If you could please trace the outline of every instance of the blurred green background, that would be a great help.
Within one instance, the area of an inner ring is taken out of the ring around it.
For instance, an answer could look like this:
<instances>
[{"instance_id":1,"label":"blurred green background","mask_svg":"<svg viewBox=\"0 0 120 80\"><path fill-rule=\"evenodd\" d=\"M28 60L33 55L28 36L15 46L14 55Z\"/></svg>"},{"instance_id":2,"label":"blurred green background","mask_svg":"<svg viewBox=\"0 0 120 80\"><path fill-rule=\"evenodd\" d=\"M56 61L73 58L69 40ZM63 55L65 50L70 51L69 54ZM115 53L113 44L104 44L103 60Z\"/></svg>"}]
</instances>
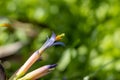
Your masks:
<instances>
[{"instance_id":1,"label":"blurred green background","mask_svg":"<svg viewBox=\"0 0 120 80\"><path fill-rule=\"evenodd\" d=\"M44 61L39 61L34 64L29 71L33 70L37 68L46 64L52 64L57 63L58 65L56 69L51 73L39 80L120 80L120 38L120 0L0 0L0 23L4 23L6 22L11 24L11 26L7 28L5 27L0 27L0 47L4 51L8 51L8 54L12 49L14 55L7 57L1 58L1 61L6 71L7 77L10 77L27 59L35 50L39 49L46 40L48 35L50 37L53 31L57 34L65 33L66 36L63 38L62 42L64 42L66 46L65 47L57 46L47 49L42 56ZM20 44L15 45L16 41Z\"/></svg>"}]
</instances>

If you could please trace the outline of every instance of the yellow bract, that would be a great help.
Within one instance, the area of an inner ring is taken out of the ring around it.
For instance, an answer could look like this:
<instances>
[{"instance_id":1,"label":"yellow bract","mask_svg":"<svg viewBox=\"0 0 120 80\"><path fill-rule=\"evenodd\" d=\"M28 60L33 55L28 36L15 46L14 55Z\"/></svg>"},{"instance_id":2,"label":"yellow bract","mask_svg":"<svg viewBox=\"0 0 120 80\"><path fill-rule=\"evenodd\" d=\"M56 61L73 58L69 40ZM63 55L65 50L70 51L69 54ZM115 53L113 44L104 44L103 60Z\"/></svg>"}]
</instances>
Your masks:
<instances>
[{"instance_id":1,"label":"yellow bract","mask_svg":"<svg viewBox=\"0 0 120 80\"><path fill-rule=\"evenodd\" d=\"M11 25L7 23L2 23L4 24L0 24L0 27L9 27Z\"/></svg>"},{"instance_id":2,"label":"yellow bract","mask_svg":"<svg viewBox=\"0 0 120 80\"><path fill-rule=\"evenodd\" d=\"M61 40L64 35L65 37L65 34L63 33L61 34L56 36L56 41Z\"/></svg>"}]
</instances>

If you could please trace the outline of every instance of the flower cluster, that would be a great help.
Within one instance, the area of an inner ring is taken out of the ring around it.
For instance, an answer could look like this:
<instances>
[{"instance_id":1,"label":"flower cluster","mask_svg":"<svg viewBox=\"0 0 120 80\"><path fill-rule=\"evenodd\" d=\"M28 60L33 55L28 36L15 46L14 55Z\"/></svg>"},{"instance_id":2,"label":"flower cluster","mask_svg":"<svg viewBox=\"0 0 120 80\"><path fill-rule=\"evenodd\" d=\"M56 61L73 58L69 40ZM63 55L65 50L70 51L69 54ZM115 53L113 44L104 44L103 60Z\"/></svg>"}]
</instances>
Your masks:
<instances>
[{"instance_id":1,"label":"flower cluster","mask_svg":"<svg viewBox=\"0 0 120 80\"><path fill-rule=\"evenodd\" d=\"M46 65L35 70L26 74L26 73L31 66L40 58L43 52L44 51L48 48L54 45L63 45L64 47L64 43L60 42L57 42L65 35L63 34L56 36L55 33L52 33L52 36L49 38L47 40L40 49L39 49L31 55L28 59L18 71L8 80L35 80L44 76L51 72L51 70L53 70L56 66L56 64L48 65Z\"/></svg>"}]
</instances>

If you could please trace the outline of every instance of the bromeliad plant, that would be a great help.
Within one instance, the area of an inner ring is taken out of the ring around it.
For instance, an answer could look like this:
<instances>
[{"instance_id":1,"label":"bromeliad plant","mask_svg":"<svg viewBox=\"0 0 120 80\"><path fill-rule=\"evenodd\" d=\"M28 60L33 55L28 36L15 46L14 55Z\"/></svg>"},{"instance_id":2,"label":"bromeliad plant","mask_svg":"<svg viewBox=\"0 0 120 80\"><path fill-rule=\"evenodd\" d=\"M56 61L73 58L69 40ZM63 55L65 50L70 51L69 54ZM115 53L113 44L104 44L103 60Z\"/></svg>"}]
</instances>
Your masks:
<instances>
[{"instance_id":1,"label":"bromeliad plant","mask_svg":"<svg viewBox=\"0 0 120 80\"><path fill-rule=\"evenodd\" d=\"M9 80L35 80L44 76L51 72L57 65L58 64L46 65L41 67L35 70L33 70L33 71L26 74L26 73L31 66L38 60L40 59L43 52L44 51L48 48L55 45L64 45L64 43L58 41L61 40L64 35L65 34L57 35L57 37L55 33L53 33L51 37L47 39L47 40L40 49L39 49L31 55L25 63L24 63L20 69L18 69L18 72L17 70ZM0 24L0 27L7 27L11 26L9 25L5 23L6 24ZM0 68L1 70L0 71L4 72L2 66ZM2 77L1 73L0 74ZM4 75L3 77L5 78ZM3 80L5 80L4 78ZM1 80L1 77L0 79Z\"/></svg>"},{"instance_id":2,"label":"bromeliad plant","mask_svg":"<svg viewBox=\"0 0 120 80\"><path fill-rule=\"evenodd\" d=\"M56 66L56 64L48 65L46 65L35 70L26 74L26 73L31 66L40 58L43 52L44 51L48 48L55 45L64 45L64 43L58 41L61 40L64 35L65 34L63 34L56 36L54 32L51 37L52 38L48 38L46 42L44 43L42 47L32 54L30 57L23 65L9 80L35 80L44 76L51 72Z\"/></svg>"}]
</instances>

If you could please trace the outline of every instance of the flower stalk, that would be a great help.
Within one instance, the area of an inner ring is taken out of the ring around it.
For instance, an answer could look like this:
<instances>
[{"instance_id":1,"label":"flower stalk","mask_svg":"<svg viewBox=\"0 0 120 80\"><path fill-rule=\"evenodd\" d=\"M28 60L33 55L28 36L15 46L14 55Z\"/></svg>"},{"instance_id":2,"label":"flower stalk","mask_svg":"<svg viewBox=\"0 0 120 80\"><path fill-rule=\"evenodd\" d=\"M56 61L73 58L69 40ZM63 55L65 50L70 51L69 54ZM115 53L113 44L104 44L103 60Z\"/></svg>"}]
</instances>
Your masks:
<instances>
[{"instance_id":1,"label":"flower stalk","mask_svg":"<svg viewBox=\"0 0 120 80\"><path fill-rule=\"evenodd\" d=\"M55 68L56 66L56 64L52 64L54 65L46 65L35 70L27 74L23 77L17 80L35 80L44 76L48 74L49 72L50 74L51 69Z\"/></svg>"},{"instance_id":2,"label":"flower stalk","mask_svg":"<svg viewBox=\"0 0 120 80\"><path fill-rule=\"evenodd\" d=\"M48 38L47 40L40 49L33 53L30 57L18 71L9 79L12 80L23 80L24 79L25 80L27 75L25 77L21 78L28 70L41 56L43 52L44 51L48 48L54 45L65 45L61 42L55 42L61 40L64 35L65 34L63 34L56 36L54 32L51 37L52 38ZM48 71L40 75L39 74L39 78L41 76L43 76L49 73L49 68L47 68ZM35 70L35 72L39 71L39 69L37 70ZM28 75L35 73L34 72L34 70L33 72ZM50 65L48 66L52 66L54 65ZM20 78L22 79L19 79Z\"/></svg>"}]
</instances>

